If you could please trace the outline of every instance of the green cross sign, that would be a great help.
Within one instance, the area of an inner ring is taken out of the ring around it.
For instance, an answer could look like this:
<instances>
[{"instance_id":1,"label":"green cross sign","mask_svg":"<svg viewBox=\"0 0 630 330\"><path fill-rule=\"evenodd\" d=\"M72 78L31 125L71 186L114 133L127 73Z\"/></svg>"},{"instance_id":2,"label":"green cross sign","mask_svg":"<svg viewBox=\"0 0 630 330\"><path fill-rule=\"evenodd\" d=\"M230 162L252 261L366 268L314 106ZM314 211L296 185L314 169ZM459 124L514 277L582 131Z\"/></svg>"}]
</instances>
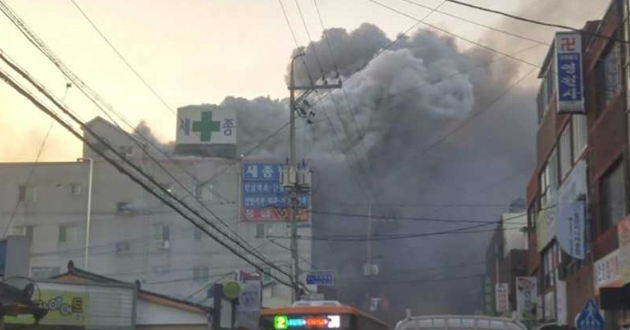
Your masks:
<instances>
[{"instance_id":1,"label":"green cross sign","mask_svg":"<svg viewBox=\"0 0 630 330\"><path fill-rule=\"evenodd\" d=\"M220 122L212 120L212 111L205 111L201 113L201 121L194 121L192 124L192 132L200 132L200 142L211 142L211 137L213 132L220 132Z\"/></svg>"}]
</instances>

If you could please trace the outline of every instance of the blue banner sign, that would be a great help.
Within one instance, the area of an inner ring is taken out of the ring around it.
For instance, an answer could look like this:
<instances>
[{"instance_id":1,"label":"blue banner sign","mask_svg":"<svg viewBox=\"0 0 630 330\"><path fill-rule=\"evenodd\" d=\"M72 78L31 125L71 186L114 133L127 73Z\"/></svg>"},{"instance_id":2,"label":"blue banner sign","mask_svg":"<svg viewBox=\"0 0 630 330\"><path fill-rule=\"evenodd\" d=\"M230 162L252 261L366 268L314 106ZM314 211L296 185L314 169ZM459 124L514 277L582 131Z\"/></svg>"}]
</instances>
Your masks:
<instances>
[{"instance_id":1,"label":"blue banner sign","mask_svg":"<svg viewBox=\"0 0 630 330\"><path fill-rule=\"evenodd\" d=\"M305 280L306 280L306 284L311 285L334 285L334 276L332 272L317 272L313 273L307 274Z\"/></svg>"},{"instance_id":2,"label":"blue banner sign","mask_svg":"<svg viewBox=\"0 0 630 330\"><path fill-rule=\"evenodd\" d=\"M246 221L288 221L291 217L291 201L288 190L281 185L281 170L284 163L243 163L241 175L241 193L242 219ZM310 196L309 192L300 192L298 195L298 206L299 210L298 219L303 221L308 219L308 209L310 205Z\"/></svg>"},{"instance_id":3,"label":"blue banner sign","mask_svg":"<svg viewBox=\"0 0 630 330\"><path fill-rule=\"evenodd\" d=\"M557 78L558 113L572 113L585 114L585 106L583 86L582 45L581 40L581 36L579 32L557 32L555 41Z\"/></svg>"}]
</instances>

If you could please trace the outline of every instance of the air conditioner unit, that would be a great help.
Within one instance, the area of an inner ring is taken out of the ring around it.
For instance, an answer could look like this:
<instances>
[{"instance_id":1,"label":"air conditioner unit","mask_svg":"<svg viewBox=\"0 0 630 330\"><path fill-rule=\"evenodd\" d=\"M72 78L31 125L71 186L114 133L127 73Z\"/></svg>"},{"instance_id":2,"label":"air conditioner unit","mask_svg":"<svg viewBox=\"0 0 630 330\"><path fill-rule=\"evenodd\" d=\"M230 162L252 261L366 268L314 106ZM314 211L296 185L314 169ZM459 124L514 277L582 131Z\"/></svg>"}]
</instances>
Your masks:
<instances>
[{"instance_id":1,"label":"air conditioner unit","mask_svg":"<svg viewBox=\"0 0 630 330\"><path fill-rule=\"evenodd\" d=\"M162 250L169 250L170 248L170 241L159 241L158 244L158 248Z\"/></svg>"},{"instance_id":2,"label":"air conditioner unit","mask_svg":"<svg viewBox=\"0 0 630 330\"><path fill-rule=\"evenodd\" d=\"M11 226L10 230L9 231L9 236L26 236L27 234L27 228L23 226Z\"/></svg>"}]
</instances>

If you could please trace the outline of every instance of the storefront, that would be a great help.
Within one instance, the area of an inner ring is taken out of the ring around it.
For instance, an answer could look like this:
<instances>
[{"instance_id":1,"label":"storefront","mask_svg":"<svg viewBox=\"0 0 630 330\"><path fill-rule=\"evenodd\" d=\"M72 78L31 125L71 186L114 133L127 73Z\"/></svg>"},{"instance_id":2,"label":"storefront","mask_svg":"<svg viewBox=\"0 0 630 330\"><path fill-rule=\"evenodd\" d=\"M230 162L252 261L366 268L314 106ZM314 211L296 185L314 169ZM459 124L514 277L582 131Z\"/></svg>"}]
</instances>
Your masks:
<instances>
[{"instance_id":1,"label":"storefront","mask_svg":"<svg viewBox=\"0 0 630 330\"><path fill-rule=\"evenodd\" d=\"M617 224L619 247L617 249L595 262L594 267L594 275L595 291L600 303L600 308L604 311L606 318L606 322L609 323L608 329L630 329L630 217L627 217Z\"/></svg>"}]
</instances>

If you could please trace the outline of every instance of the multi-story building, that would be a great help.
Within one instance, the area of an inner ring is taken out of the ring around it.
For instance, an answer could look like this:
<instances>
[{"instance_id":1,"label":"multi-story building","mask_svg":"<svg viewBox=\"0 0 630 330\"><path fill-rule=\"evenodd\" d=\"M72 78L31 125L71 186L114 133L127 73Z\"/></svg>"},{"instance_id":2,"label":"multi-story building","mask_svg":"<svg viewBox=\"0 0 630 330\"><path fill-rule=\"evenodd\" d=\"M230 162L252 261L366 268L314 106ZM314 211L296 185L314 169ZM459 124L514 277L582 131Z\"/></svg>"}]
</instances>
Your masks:
<instances>
[{"instance_id":1,"label":"multi-story building","mask_svg":"<svg viewBox=\"0 0 630 330\"><path fill-rule=\"evenodd\" d=\"M559 113L558 90L558 72L567 68L557 68L555 45L551 47L540 72L541 84L538 99L537 165L527 188L529 243L527 262L529 275L538 279L538 293L537 304L543 308L538 317L540 322L552 322L574 329L576 317L590 298L594 300L605 316L607 329L616 329L629 325L630 291L630 254L628 250L628 195L628 125L630 118L628 111L628 0L613 0L602 20L586 22L581 33L581 46L584 94L584 114ZM572 215L561 211L575 205ZM572 243L572 247L566 247L567 236Z\"/></svg>"},{"instance_id":2,"label":"multi-story building","mask_svg":"<svg viewBox=\"0 0 630 330\"><path fill-rule=\"evenodd\" d=\"M253 267L243 261L117 170L85 145L82 160L67 162L11 163L0 164L0 220L3 235L24 235L31 239L30 276L36 279L60 274L71 259L80 268L128 282L140 281L143 287L161 293L198 302L208 302L207 291L213 282L228 278L238 270L253 271ZM169 156L153 151L148 155L142 147L143 142L101 118L90 121L88 126L163 186L233 237L240 236L248 244L278 266L290 273L291 267L290 251L286 240L272 241L268 236L288 236L288 222L240 222L240 185L241 159L213 158L180 155L168 151ZM265 282L264 303L268 305L281 305L290 303L291 291L266 275ZM86 223L89 194L90 162L93 162L91 198L89 249L89 262L86 266ZM299 241L300 259L309 261L311 254L309 241ZM299 234L310 235L310 225L300 225ZM271 274L282 276L270 267L259 262ZM303 269L308 267L308 263L301 263Z\"/></svg>"},{"instance_id":3,"label":"multi-story building","mask_svg":"<svg viewBox=\"0 0 630 330\"><path fill-rule=\"evenodd\" d=\"M483 285L484 297L484 304L483 313L492 316L498 315L512 317L516 308L516 277L527 276L526 263L527 244L525 226L527 216L523 210L511 209L509 213L504 213L494 232L486 253L486 272Z\"/></svg>"}]
</instances>

